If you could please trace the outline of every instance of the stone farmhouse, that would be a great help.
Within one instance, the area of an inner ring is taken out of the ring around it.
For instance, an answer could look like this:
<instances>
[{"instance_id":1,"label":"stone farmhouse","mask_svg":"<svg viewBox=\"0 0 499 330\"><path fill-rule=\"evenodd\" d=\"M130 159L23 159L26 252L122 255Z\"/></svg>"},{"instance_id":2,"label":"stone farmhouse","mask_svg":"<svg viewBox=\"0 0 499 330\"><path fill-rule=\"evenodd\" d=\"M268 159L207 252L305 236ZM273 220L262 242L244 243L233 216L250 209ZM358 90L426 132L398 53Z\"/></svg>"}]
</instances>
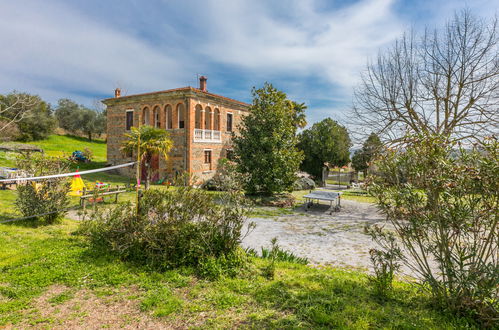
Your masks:
<instances>
[{"instance_id":1,"label":"stone farmhouse","mask_svg":"<svg viewBox=\"0 0 499 330\"><path fill-rule=\"evenodd\" d=\"M186 87L134 95L122 96L120 89L115 89L115 97L106 99L102 101L107 107L107 160L109 164L115 165L135 160L134 155L126 155L119 151L125 135L132 127L140 125L151 125L169 131L172 140L174 145L166 161L158 156L154 157L151 165L154 171L153 180L166 178L170 179L178 174L186 172L192 175L198 183L202 182L212 177L216 172L219 159L225 157L230 158L231 148L231 134L238 126L243 116L248 113L249 104L208 92L207 87L207 78L203 76L199 78L200 88ZM125 169L122 174L133 175L133 170Z\"/></svg>"}]
</instances>

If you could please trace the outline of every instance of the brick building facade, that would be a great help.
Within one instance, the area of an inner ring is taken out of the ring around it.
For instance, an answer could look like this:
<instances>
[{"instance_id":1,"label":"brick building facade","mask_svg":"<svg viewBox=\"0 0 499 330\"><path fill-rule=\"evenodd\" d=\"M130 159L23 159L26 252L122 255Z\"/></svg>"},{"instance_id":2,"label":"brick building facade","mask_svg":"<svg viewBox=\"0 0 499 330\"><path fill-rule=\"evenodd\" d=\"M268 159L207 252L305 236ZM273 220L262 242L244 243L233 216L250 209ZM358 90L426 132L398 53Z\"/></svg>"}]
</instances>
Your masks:
<instances>
[{"instance_id":1,"label":"brick building facade","mask_svg":"<svg viewBox=\"0 0 499 330\"><path fill-rule=\"evenodd\" d=\"M124 155L120 150L125 134L129 131L132 126L145 125L150 125L168 130L174 145L167 160L156 158L151 165L155 170L154 179L171 178L176 174L187 172L194 176L197 182L202 182L212 177L216 171L219 158L227 157L231 150L231 134L236 129L242 118L248 112L249 104L207 92L207 81L205 77L200 77L200 88L187 87L155 92L125 96L121 96L119 88L115 92L115 97L103 100L107 107L107 163L114 165L124 163L134 159L129 155ZM132 175L129 168L121 173Z\"/></svg>"}]
</instances>

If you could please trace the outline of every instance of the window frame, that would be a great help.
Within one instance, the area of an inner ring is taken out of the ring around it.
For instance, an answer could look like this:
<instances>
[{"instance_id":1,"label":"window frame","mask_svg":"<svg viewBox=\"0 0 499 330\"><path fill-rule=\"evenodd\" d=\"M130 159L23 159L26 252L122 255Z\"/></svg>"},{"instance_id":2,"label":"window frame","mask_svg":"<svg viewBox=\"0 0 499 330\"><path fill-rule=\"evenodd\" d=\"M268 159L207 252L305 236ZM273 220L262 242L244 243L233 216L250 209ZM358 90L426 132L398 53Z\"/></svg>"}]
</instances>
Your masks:
<instances>
[{"instance_id":1,"label":"window frame","mask_svg":"<svg viewBox=\"0 0 499 330\"><path fill-rule=\"evenodd\" d=\"M210 149L204 149L204 159L203 164L207 165L211 165L212 163L212 150ZM208 162L207 160L208 157Z\"/></svg>"},{"instance_id":2,"label":"window frame","mask_svg":"<svg viewBox=\"0 0 499 330\"><path fill-rule=\"evenodd\" d=\"M127 109L125 112L125 129L126 131L130 131L133 126L134 122L134 109ZM129 117L128 113L131 113L131 122L129 126L129 120L128 122Z\"/></svg>"},{"instance_id":3,"label":"window frame","mask_svg":"<svg viewBox=\"0 0 499 330\"><path fill-rule=\"evenodd\" d=\"M228 112L226 118L226 131L229 132L233 132L233 127L234 117L232 112ZM230 118L230 130L229 127L229 116Z\"/></svg>"}]
</instances>

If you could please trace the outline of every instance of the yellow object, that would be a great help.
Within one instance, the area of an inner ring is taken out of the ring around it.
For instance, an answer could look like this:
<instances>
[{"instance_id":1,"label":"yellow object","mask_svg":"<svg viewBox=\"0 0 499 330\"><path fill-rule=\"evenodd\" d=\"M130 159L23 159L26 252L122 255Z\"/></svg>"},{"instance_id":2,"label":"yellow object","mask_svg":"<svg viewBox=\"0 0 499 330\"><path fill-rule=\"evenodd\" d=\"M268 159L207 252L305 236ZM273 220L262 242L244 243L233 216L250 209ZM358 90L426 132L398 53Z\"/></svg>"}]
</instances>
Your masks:
<instances>
[{"instance_id":1,"label":"yellow object","mask_svg":"<svg viewBox=\"0 0 499 330\"><path fill-rule=\"evenodd\" d=\"M42 184L37 183L33 181L32 183L31 183L36 193L38 193L41 188L42 188Z\"/></svg>"},{"instance_id":2,"label":"yellow object","mask_svg":"<svg viewBox=\"0 0 499 330\"><path fill-rule=\"evenodd\" d=\"M71 184L71 190L69 194L69 195L74 196L80 196L83 194L83 190L85 187L85 185L83 181L79 175L77 175L72 179Z\"/></svg>"}]
</instances>

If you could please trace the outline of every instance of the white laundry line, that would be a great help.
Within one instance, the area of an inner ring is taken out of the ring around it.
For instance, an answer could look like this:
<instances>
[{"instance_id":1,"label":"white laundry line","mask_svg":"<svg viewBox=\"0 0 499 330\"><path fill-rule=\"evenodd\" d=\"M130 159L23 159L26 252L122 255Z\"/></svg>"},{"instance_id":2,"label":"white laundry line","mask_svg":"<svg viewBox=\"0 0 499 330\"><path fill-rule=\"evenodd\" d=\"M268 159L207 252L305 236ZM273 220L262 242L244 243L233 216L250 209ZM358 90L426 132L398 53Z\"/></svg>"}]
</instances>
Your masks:
<instances>
[{"instance_id":1,"label":"white laundry line","mask_svg":"<svg viewBox=\"0 0 499 330\"><path fill-rule=\"evenodd\" d=\"M29 181L49 179L56 178L73 176L78 175L94 173L107 171L119 168L121 168L135 165L137 163L135 162L129 162L131 163L127 163L108 167L97 169L83 171L68 173L44 176L32 177L25 177L5 179L1 179L0 182L25 181Z\"/></svg>"}]
</instances>

